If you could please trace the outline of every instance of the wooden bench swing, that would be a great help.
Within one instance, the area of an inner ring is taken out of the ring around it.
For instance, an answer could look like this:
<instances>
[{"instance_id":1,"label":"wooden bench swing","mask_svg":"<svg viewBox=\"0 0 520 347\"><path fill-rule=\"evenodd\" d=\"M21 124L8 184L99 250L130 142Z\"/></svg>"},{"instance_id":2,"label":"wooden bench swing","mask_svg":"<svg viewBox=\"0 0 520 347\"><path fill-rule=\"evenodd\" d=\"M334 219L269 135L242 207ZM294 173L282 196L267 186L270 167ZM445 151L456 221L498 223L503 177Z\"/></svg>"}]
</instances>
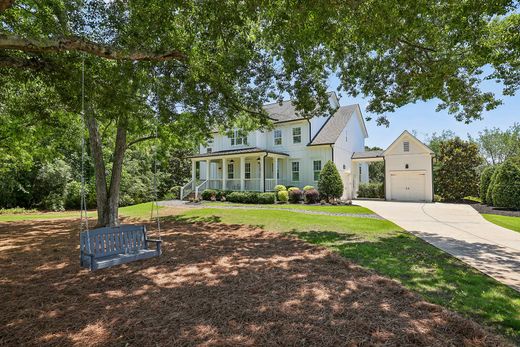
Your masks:
<instances>
[{"instance_id":1,"label":"wooden bench swing","mask_svg":"<svg viewBox=\"0 0 520 347\"><path fill-rule=\"evenodd\" d=\"M153 219L155 206L158 239L148 239L146 227L141 225L121 225L110 227L103 227L89 230L88 222L84 171L85 157L86 153L85 148L85 139L82 135L81 178L80 253L80 267L87 268L92 271L144 259L160 256L162 252L161 248L162 240L161 240L159 215L157 204L157 123L155 129L154 158L153 195L153 200L151 212L151 216ZM83 58L82 71L82 109L81 113L83 134L85 130L85 110L84 103L85 91L84 86L85 66ZM155 247L148 248L151 243L155 243Z\"/></svg>"}]
</instances>

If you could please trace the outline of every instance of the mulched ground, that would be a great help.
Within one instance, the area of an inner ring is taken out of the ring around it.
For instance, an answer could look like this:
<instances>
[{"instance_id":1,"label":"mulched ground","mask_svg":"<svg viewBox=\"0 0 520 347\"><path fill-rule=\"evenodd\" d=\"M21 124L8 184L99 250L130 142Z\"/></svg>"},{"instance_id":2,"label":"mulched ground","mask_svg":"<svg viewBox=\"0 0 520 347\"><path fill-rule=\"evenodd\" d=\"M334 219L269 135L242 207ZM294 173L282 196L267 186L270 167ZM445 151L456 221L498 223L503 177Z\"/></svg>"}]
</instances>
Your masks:
<instances>
[{"instance_id":1,"label":"mulched ground","mask_svg":"<svg viewBox=\"0 0 520 347\"><path fill-rule=\"evenodd\" d=\"M518 211L503 209L493 207L478 203L472 203L474 204L470 204L475 210L481 214L493 214L507 216L520 217L520 211Z\"/></svg>"},{"instance_id":2,"label":"mulched ground","mask_svg":"<svg viewBox=\"0 0 520 347\"><path fill-rule=\"evenodd\" d=\"M163 233L165 254L161 257L92 273L78 266L78 226L77 221L53 221L0 224L0 346L50 345L107 346L236 346L240 345L289 346L376 346L487 346L508 345L505 341L474 323L438 306L427 303L397 283L346 261L337 255L295 239L255 229L211 223L186 224L175 222L167 224Z\"/></svg>"}]
</instances>

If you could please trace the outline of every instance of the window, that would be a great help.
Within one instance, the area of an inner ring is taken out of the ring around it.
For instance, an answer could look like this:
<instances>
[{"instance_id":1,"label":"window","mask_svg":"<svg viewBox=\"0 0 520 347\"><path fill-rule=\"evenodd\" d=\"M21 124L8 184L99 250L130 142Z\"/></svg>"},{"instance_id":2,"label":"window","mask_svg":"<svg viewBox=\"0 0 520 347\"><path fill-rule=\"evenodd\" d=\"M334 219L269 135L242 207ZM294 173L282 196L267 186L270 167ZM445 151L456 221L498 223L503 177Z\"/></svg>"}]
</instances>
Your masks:
<instances>
[{"instance_id":1,"label":"window","mask_svg":"<svg viewBox=\"0 0 520 347\"><path fill-rule=\"evenodd\" d=\"M410 142L406 141L404 142L403 143L403 151L405 152L409 152L409 143Z\"/></svg>"},{"instance_id":2,"label":"window","mask_svg":"<svg viewBox=\"0 0 520 347\"><path fill-rule=\"evenodd\" d=\"M282 131L280 130L275 130L274 133L274 144L277 145L282 145Z\"/></svg>"},{"instance_id":3,"label":"window","mask_svg":"<svg viewBox=\"0 0 520 347\"><path fill-rule=\"evenodd\" d=\"M296 127L298 128L293 128L292 131L293 139L293 143L296 144L301 143L301 127Z\"/></svg>"},{"instance_id":4,"label":"window","mask_svg":"<svg viewBox=\"0 0 520 347\"><path fill-rule=\"evenodd\" d=\"M251 163L245 163L245 169L244 173L245 175L245 179L250 179L251 177Z\"/></svg>"},{"instance_id":5,"label":"window","mask_svg":"<svg viewBox=\"0 0 520 347\"><path fill-rule=\"evenodd\" d=\"M230 138L231 146L247 145L247 136L241 135L239 130L234 130L231 134Z\"/></svg>"},{"instance_id":6,"label":"window","mask_svg":"<svg viewBox=\"0 0 520 347\"><path fill-rule=\"evenodd\" d=\"M207 149L207 153L212 153L212 148L208 147Z\"/></svg>"},{"instance_id":7,"label":"window","mask_svg":"<svg viewBox=\"0 0 520 347\"><path fill-rule=\"evenodd\" d=\"M363 176L362 175L362 168L363 167L359 166L359 177Z\"/></svg>"},{"instance_id":8,"label":"window","mask_svg":"<svg viewBox=\"0 0 520 347\"><path fill-rule=\"evenodd\" d=\"M300 179L299 170L300 172L300 167L299 162L292 162L292 181L298 182Z\"/></svg>"},{"instance_id":9,"label":"window","mask_svg":"<svg viewBox=\"0 0 520 347\"><path fill-rule=\"evenodd\" d=\"M321 160L314 160L313 163L313 173L314 181L318 181L319 179L322 167Z\"/></svg>"},{"instance_id":10,"label":"window","mask_svg":"<svg viewBox=\"0 0 520 347\"><path fill-rule=\"evenodd\" d=\"M234 165L235 164L232 163L228 164L228 179L234 179Z\"/></svg>"}]
</instances>

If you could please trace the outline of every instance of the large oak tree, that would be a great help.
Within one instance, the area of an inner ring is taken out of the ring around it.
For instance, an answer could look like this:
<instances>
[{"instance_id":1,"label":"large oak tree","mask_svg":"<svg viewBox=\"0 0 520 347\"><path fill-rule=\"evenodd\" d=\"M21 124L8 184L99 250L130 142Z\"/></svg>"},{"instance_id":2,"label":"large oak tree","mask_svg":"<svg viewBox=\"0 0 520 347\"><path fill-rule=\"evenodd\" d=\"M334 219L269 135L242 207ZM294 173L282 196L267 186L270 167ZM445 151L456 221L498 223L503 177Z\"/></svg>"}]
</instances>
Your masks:
<instances>
[{"instance_id":1,"label":"large oak tree","mask_svg":"<svg viewBox=\"0 0 520 347\"><path fill-rule=\"evenodd\" d=\"M263 126L269 122L261 107L264 102L287 94L297 100L298 109L307 117L329 111L326 98L327 78L333 71L339 74L342 89L351 95L364 94L370 99L369 110L381 114L417 100L440 99L439 108L446 108L460 120L470 121L481 116L482 110L497 107L499 101L494 95L481 91L480 82L486 78L502 80L508 94L514 94L520 85L519 60L519 16L515 11L519 2L501 0L490 2L472 0L464 1L394 0L384 1L255 1L251 0L189 1L128 1L60 0L34 1L0 0L0 81L15 86L37 80L55 93L63 110L79 113L81 109L81 68L85 65L86 117L91 153L95 163L98 221L101 225L116 224L121 173L125 151L128 147L150 138L155 124L180 141L187 136L193 141L202 141L215 125L225 129L238 123L246 127ZM113 145L112 154L106 155L106 143ZM484 76L482 68L487 66L491 72ZM5 96L0 95L0 111ZM112 141L106 141L105 136L113 136ZM107 169L106 160L113 164ZM387 122L383 115L379 122Z\"/></svg>"}]
</instances>

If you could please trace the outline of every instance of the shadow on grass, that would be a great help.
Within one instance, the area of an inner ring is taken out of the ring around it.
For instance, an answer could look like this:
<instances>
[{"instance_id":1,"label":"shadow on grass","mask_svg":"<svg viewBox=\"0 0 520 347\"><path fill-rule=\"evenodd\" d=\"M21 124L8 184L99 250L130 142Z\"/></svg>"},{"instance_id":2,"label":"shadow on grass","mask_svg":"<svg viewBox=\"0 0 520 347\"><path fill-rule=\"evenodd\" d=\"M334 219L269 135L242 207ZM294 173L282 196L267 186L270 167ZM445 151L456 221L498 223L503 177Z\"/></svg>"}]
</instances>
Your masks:
<instances>
[{"instance_id":1,"label":"shadow on grass","mask_svg":"<svg viewBox=\"0 0 520 347\"><path fill-rule=\"evenodd\" d=\"M502 284L472 268L446 253L434 247L422 240L407 233L403 232L393 236L385 236L376 241L365 241L357 238L352 234L329 231L300 231L294 230L289 233L311 243L331 248L346 258L374 270L379 273L398 280L407 287L417 292L430 301L497 326L499 330L514 338L517 342L520 341L520 294L514 290Z\"/></svg>"}]
</instances>

